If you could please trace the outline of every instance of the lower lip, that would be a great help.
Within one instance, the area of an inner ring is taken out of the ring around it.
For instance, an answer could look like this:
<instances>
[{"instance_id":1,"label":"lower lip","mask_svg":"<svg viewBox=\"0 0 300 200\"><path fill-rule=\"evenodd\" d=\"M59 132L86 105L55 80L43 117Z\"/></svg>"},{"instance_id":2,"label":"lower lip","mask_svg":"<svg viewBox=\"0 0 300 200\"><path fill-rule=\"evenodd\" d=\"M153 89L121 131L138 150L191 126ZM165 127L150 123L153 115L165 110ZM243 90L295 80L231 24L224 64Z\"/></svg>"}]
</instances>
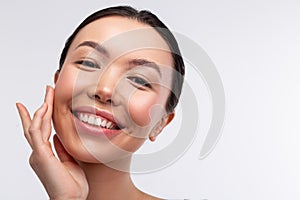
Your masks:
<instances>
[{"instance_id":1,"label":"lower lip","mask_svg":"<svg viewBox=\"0 0 300 200\"><path fill-rule=\"evenodd\" d=\"M75 127L78 128L79 133L84 133L96 136L104 137L110 139L111 139L117 135L120 134L121 130L119 129L108 129L101 127L90 125L84 122L83 122L77 118L77 117L73 115L74 121L75 123Z\"/></svg>"}]
</instances>

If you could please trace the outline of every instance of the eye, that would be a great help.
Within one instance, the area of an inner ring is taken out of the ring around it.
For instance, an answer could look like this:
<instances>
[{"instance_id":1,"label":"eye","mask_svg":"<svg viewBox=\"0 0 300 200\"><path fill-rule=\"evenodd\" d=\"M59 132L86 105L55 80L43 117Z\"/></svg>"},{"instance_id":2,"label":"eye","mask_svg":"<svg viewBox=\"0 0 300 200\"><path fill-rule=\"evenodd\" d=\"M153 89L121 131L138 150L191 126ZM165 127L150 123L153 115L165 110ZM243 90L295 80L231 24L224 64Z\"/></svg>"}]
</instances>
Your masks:
<instances>
[{"instance_id":1,"label":"eye","mask_svg":"<svg viewBox=\"0 0 300 200\"><path fill-rule=\"evenodd\" d=\"M139 77L128 77L128 79L135 83L136 84L137 84L143 87L147 87L151 89L152 87L150 83L144 79Z\"/></svg>"},{"instance_id":2,"label":"eye","mask_svg":"<svg viewBox=\"0 0 300 200\"><path fill-rule=\"evenodd\" d=\"M86 60L78 60L80 61L76 61L75 63L81 65L86 66L84 67L95 68L100 69L100 66L96 63L92 61Z\"/></svg>"}]
</instances>

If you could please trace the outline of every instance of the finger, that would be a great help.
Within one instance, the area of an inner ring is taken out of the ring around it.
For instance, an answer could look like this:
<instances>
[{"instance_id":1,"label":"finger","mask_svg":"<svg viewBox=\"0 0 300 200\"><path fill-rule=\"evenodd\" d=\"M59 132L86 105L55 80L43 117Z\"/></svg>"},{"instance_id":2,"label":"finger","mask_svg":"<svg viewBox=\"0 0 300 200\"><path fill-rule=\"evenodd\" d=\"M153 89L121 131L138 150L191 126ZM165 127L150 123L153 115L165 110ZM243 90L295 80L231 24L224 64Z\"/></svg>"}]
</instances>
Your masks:
<instances>
[{"instance_id":1,"label":"finger","mask_svg":"<svg viewBox=\"0 0 300 200\"><path fill-rule=\"evenodd\" d=\"M68 154L68 153L63 146L59 139L57 135L54 135L53 138L54 145L56 152L58 156L62 163L63 162L74 162L75 164L75 161L73 157Z\"/></svg>"},{"instance_id":2,"label":"finger","mask_svg":"<svg viewBox=\"0 0 300 200\"><path fill-rule=\"evenodd\" d=\"M48 104L48 108L47 112L45 116L46 119L51 119L52 117L52 110L53 102L54 94L54 90L51 86L47 86L46 88L46 92L44 102ZM52 109L49 109L50 108Z\"/></svg>"},{"instance_id":3,"label":"finger","mask_svg":"<svg viewBox=\"0 0 300 200\"><path fill-rule=\"evenodd\" d=\"M34 148L39 147L37 146L41 145L45 144L42 137L41 129L43 118L47 110L47 105L48 104L44 103L42 105L35 113L28 131L32 141L33 145Z\"/></svg>"},{"instance_id":4,"label":"finger","mask_svg":"<svg viewBox=\"0 0 300 200\"><path fill-rule=\"evenodd\" d=\"M47 103L48 107L47 111L44 117L43 116L42 133L43 141L48 141L51 134L52 127L51 124L53 108L53 104L54 92L53 88L51 86L47 86L46 90L46 94L45 97L44 102Z\"/></svg>"},{"instance_id":5,"label":"finger","mask_svg":"<svg viewBox=\"0 0 300 200\"><path fill-rule=\"evenodd\" d=\"M21 119L23 130L24 135L31 147L32 147L32 141L28 131L29 128L31 123L31 119L30 115L28 111L24 105L20 103L16 103L16 105L19 115Z\"/></svg>"}]
</instances>

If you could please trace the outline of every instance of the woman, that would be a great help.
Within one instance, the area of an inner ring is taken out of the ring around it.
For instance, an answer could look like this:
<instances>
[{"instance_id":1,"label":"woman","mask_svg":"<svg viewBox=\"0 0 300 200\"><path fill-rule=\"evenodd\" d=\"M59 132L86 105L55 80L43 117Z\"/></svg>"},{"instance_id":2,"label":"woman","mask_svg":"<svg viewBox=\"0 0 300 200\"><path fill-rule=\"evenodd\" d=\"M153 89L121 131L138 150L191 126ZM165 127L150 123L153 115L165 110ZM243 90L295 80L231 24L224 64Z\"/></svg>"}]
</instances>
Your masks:
<instances>
[{"instance_id":1,"label":"woman","mask_svg":"<svg viewBox=\"0 0 300 200\"><path fill-rule=\"evenodd\" d=\"M176 41L172 34L162 22L154 15L147 11L138 11L130 7L120 6L101 10L91 15L85 19L68 39L61 55L59 68L54 76L55 88L47 86L44 103L35 113L32 120L24 104L16 103L20 115L25 136L33 151L30 157L30 164L41 181L51 199L159 199L143 192L134 186L129 174L131 156L144 142L148 138L153 142L168 123L172 121L176 105L180 96L184 73L184 64ZM54 138L54 144L59 160L53 154L49 140L52 120L56 134Z\"/></svg>"}]
</instances>

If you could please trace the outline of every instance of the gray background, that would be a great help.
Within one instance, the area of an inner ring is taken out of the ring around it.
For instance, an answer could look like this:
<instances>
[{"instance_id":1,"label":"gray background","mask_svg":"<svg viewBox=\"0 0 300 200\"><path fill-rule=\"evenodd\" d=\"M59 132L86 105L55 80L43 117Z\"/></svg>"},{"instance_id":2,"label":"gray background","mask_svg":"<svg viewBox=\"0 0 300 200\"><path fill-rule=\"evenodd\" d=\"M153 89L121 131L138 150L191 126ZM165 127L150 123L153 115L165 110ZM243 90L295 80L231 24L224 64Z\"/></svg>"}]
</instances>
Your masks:
<instances>
[{"instance_id":1,"label":"gray background","mask_svg":"<svg viewBox=\"0 0 300 200\"><path fill-rule=\"evenodd\" d=\"M53 85L53 75L56 69L60 52L67 37L86 16L94 11L107 6L120 4L128 4L138 8L149 9L155 13L173 30L189 37L198 43L208 54L215 64L223 81L226 97L226 119L221 138L216 147L208 157L203 160L198 160L198 155L210 120L209 99L205 86L198 78L188 71L187 80L191 83L199 84L203 93L196 94L200 103L200 118L201 126L198 136L185 155L172 165L158 172L134 176L136 185L146 191L162 197L218 200L287 199L299 199L300 165L299 125L300 101L300 64L300 24L300 2L295 0L278 1L270 0L224 1L220 0L208 1L186 1L178 3L174 1L118 1L114 4L108 1L23 1L7 1L0 2L0 45L1 67L0 79L1 105L1 128L0 153L1 159L0 182L0 199L47 199L47 195L28 164L30 149L23 136L19 118L15 106L16 101L24 102L32 112L41 104L46 84ZM180 122L180 107L175 121L158 140L155 144L147 144L138 153L152 152L167 145L176 135L172 134Z\"/></svg>"}]
</instances>

